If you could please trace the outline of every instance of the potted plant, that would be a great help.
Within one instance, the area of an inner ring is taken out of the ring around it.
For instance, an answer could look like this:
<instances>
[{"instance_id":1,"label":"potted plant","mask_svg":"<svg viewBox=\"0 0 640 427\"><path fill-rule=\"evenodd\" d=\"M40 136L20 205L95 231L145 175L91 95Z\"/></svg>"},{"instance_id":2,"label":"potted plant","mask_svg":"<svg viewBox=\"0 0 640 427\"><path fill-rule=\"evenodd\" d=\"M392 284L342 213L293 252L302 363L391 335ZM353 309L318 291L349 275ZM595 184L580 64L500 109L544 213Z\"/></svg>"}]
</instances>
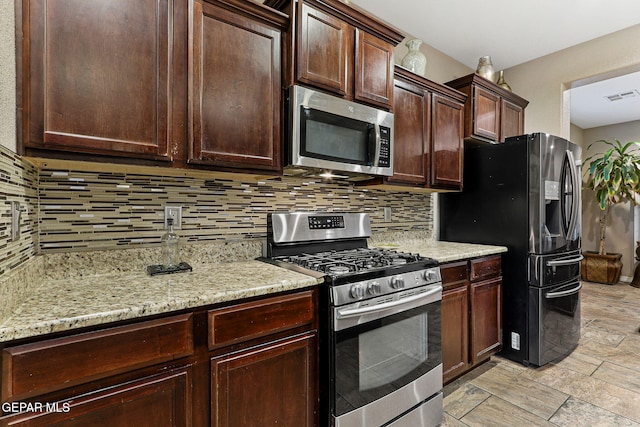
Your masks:
<instances>
[{"instance_id":1,"label":"potted plant","mask_svg":"<svg viewBox=\"0 0 640 427\"><path fill-rule=\"evenodd\" d=\"M588 161L588 178L587 187L593 191L600 210L599 231L599 243L597 252L584 252L585 259L582 264L582 276L583 280L612 284L617 283L622 269L621 254L610 254L606 252L606 235L607 221L612 206L629 201L638 205L640 193L640 142L628 142L624 144L617 139L613 142L605 140L599 140L589 145L587 151L595 144L608 146L603 153L598 152L585 159L585 165Z\"/></svg>"}]
</instances>

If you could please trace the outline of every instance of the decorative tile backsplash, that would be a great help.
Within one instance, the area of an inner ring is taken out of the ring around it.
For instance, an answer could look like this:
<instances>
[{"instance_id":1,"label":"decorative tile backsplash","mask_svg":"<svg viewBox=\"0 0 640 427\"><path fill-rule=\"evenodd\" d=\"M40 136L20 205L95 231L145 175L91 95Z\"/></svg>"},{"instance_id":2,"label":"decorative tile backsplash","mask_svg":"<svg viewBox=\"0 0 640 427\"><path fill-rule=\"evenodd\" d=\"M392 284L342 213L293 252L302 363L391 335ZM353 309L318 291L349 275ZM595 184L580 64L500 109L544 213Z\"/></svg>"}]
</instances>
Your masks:
<instances>
[{"instance_id":1,"label":"decorative tile backsplash","mask_svg":"<svg viewBox=\"0 0 640 427\"><path fill-rule=\"evenodd\" d=\"M25 161L10 150L0 144L0 276L11 270L15 269L37 254L37 210L38 206L37 199L37 168L30 163ZM20 234L18 239L13 242L11 233L12 223L11 202L18 202L20 207Z\"/></svg>"},{"instance_id":2,"label":"decorative tile backsplash","mask_svg":"<svg viewBox=\"0 0 640 427\"><path fill-rule=\"evenodd\" d=\"M281 178L250 182L192 176L162 176L131 173L49 169L45 167L39 173L39 229L40 249L41 253L157 246L163 233L164 205L182 205L182 228L179 232L185 243L237 241L266 237L266 213L274 211L346 211L369 212L374 232L393 231L431 231L433 222L430 195L365 189L349 183L326 183L294 178ZM391 222L384 222L384 207L391 207Z\"/></svg>"},{"instance_id":3,"label":"decorative tile backsplash","mask_svg":"<svg viewBox=\"0 0 640 427\"><path fill-rule=\"evenodd\" d=\"M259 181L250 179L244 181L210 176L204 172L178 171L159 168L119 169L109 172L93 170L112 170L104 167L94 169L86 164L76 170L72 161L68 169L44 165L39 168L6 148L0 147L0 275L15 269L38 254L115 249L152 248L159 246L164 224L164 205L182 205L182 228L179 232L184 243L231 243L266 238L266 213L274 211L343 211L366 212L370 214L374 233L415 231L422 235L431 235L433 224L431 195L370 189L345 182L331 183L287 177ZM11 201L18 201L22 207L19 240L11 241ZM391 210L391 221L385 221L384 207Z\"/></svg>"}]
</instances>

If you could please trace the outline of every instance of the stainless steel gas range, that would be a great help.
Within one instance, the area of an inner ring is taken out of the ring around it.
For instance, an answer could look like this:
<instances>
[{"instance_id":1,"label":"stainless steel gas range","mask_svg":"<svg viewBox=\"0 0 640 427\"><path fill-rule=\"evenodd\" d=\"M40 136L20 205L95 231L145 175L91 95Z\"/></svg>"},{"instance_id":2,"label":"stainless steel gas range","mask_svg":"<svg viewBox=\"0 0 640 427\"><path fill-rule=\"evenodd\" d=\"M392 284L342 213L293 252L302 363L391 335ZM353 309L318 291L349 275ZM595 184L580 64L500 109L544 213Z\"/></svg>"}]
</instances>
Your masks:
<instances>
[{"instance_id":1,"label":"stainless steel gas range","mask_svg":"<svg viewBox=\"0 0 640 427\"><path fill-rule=\"evenodd\" d=\"M368 248L367 239L372 234L368 213L270 213L267 219L268 229L264 260L281 266L324 279L321 289L320 350L320 396L321 426L346 427L392 426L397 427L423 427L439 425L442 419L441 307L442 287L439 266L435 260L418 255L382 249Z\"/></svg>"}]
</instances>

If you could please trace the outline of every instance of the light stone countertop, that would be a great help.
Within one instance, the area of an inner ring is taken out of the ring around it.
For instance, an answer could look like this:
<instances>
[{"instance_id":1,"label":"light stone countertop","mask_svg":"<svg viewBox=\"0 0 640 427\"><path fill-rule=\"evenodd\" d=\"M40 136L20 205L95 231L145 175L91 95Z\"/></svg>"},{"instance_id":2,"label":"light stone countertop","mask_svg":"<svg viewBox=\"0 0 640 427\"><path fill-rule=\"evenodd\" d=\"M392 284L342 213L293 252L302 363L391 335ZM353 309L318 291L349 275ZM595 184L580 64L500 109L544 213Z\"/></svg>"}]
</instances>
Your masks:
<instances>
[{"instance_id":1,"label":"light stone countertop","mask_svg":"<svg viewBox=\"0 0 640 427\"><path fill-rule=\"evenodd\" d=\"M44 280L12 313L0 326L0 343L8 341L78 328L137 318L235 300L310 287L318 284L321 280L259 261L244 261L232 263L200 264L194 267L193 272L178 273L166 275L149 276L144 272L125 272L68 279Z\"/></svg>"},{"instance_id":2,"label":"light stone countertop","mask_svg":"<svg viewBox=\"0 0 640 427\"><path fill-rule=\"evenodd\" d=\"M256 260L249 260L221 262L191 263L195 271L168 275L148 276L143 268L90 275L76 275L74 267L95 259L106 264L105 270L117 260L106 261L99 256L113 257L112 251L107 251L101 256L77 254L71 258L67 255L63 255L64 262L58 259L60 267L65 266L73 271L61 272L49 277L45 277L39 285L31 287L30 291L5 320L0 318L0 343L79 328L104 324L242 299L310 287L322 282L321 280ZM414 253L433 258L442 263L506 252L507 247L435 241L421 238L400 238L394 235L392 239L385 238L371 240L368 246L392 249ZM142 255L139 264L147 261Z\"/></svg>"},{"instance_id":3,"label":"light stone countertop","mask_svg":"<svg viewBox=\"0 0 640 427\"><path fill-rule=\"evenodd\" d=\"M483 245L478 244L462 243L427 240L406 240L398 243L382 242L377 241L372 243L372 247L386 248L393 249L405 252L417 253L423 256L433 258L442 263L464 259L472 258L507 252L507 248L503 246Z\"/></svg>"}]
</instances>

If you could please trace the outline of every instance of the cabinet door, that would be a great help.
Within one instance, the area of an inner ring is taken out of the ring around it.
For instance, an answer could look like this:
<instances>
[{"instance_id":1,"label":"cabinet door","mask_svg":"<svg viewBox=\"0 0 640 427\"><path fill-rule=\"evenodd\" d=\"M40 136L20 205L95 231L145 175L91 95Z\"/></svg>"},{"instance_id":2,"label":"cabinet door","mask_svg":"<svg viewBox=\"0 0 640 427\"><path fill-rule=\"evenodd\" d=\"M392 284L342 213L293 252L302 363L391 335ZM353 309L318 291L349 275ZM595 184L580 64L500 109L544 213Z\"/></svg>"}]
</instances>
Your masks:
<instances>
[{"instance_id":1,"label":"cabinet door","mask_svg":"<svg viewBox=\"0 0 640 427\"><path fill-rule=\"evenodd\" d=\"M429 95L425 90L396 79L394 87L394 102L395 106L394 121L394 175L387 181L391 182L410 183L424 185L428 176L428 167L429 163L428 152L428 145Z\"/></svg>"},{"instance_id":2,"label":"cabinet door","mask_svg":"<svg viewBox=\"0 0 640 427\"><path fill-rule=\"evenodd\" d=\"M297 48L297 79L302 82L328 90L342 96L348 96L352 91L350 84L353 77L354 39L354 27L337 18L310 7L300 1L299 30Z\"/></svg>"},{"instance_id":3,"label":"cabinet door","mask_svg":"<svg viewBox=\"0 0 640 427\"><path fill-rule=\"evenodd\" d=\"M0 422L0 426L41 427L57 426L72 427L100 426L109 427L159 427L164 426L169 427L190 426L191 390L189 370L180 370L158 377L154 377L107 389L105 391L86 395L67 402L53 402L41 412L34 412L3 418Z\"/></svg>"},{"instance_id":4,"label":"cabinet door","mask_svg":"<svg viewBox=\"0 0 640 427\"><path fill-rule=\"evenodd\" d=\"M442 303L441 307L442 317L442 349L443 371L443 380L446 382L464 372L469 367L469 353L468 344L469 340L468 291L466 283L465 285L444 291L442 297Z\"/></svg>"},{"instance_id":5,"label":"cabinet door","mask_svg":"<svg viewBox=\"0 0 640 427\"><path fill-rule=\"evenodd\" d=\"M461 190L463 185L463 158L464 154L463 137L464 128L463 117L463 111L464 105L439 95L433 93L432 98L431 143L432 162L431 175L431 187L438 188Z\"/></svg>"},{"instance_id":6,"label":"cabinet door","mask_svg":"<svg viewBox=\"0 0 640 427\"><path fill-rule=\"evenodd\" d=\"M473 128L473 133L478 136L486 138L495 141L499 141L500 109L500 97L497 95L478 86L473 86L474 95Z\"/></svg>"},{"instance_id":7,"label":"cabinet door","mask_svg":"<svg viewBox=\"0 0 640 427\"><path fill-rule=\"evenodd\" d=\"M471 317L470 321L471 329L471 360L473 364L485 359L499 350L502 344L501 301L501 286L502 280L500 277L494 279L470 284L470 297Z\"/></svg>"},{"instance_id":8,"label":"cabinet door","mask_svg":"<svg viewBox=\"0 0 640 427\"><path fill-rule=\"evenodd\" d=\"M356 66L355 81L355 99L361 101L375 104L382 107L393 108L393 81L394 59L394 46L391 44L361 30L356 30L356 45L355 62Z\"/></svg>"},{"instance_id":9,"label":"cabinet door","mask_svg":"<svg viewBox=\"0 0 640 427\"><path fill-rule=\"evenodd\" d=\"M316 425L317 401L316 333L310 333L264 346L222 356L211 361L211 426L216 427L238 426L242 427L265 426L291 426L310 427Z\"/></svg>"},{"instance_id":10,"label":"cabinet door","mask_svg":"<svg viewBox=\"0 0 640 427\"><path fill-rule=\"evenodd\" d=\"M189 162L239 168L277 170L280 166L281 57L281 36L280 31L246 17L206 3L193 2L193 42L190 75L190 114L191 118Z\"/></svg>"},{"instance_id":11,"label":"cabinet door","mask_svg":"<svg viewBox=\"0 0 640 427\"><path fill-rule=\"evenodd\" d=\"M24 36L22 69L23 147L28 148L144 158L159 160L171 160L168 139L171 132L170 108L173 88L172 46L174 35L173 2L169 0L59 0L27 0L22 11Z\"/></svg>"},{"instance_id":12,"label":"cabinet door","mask_svg":"<svg viewBox=\"0 0 640 427\"><path fill-rule=\"evenodd\" d=\"M521 107L502 98L501 105L501 117L500 140L503 141L507 138L513 136L518 136L524 134L524 109Z\"/></svg>"}]
</instances>

